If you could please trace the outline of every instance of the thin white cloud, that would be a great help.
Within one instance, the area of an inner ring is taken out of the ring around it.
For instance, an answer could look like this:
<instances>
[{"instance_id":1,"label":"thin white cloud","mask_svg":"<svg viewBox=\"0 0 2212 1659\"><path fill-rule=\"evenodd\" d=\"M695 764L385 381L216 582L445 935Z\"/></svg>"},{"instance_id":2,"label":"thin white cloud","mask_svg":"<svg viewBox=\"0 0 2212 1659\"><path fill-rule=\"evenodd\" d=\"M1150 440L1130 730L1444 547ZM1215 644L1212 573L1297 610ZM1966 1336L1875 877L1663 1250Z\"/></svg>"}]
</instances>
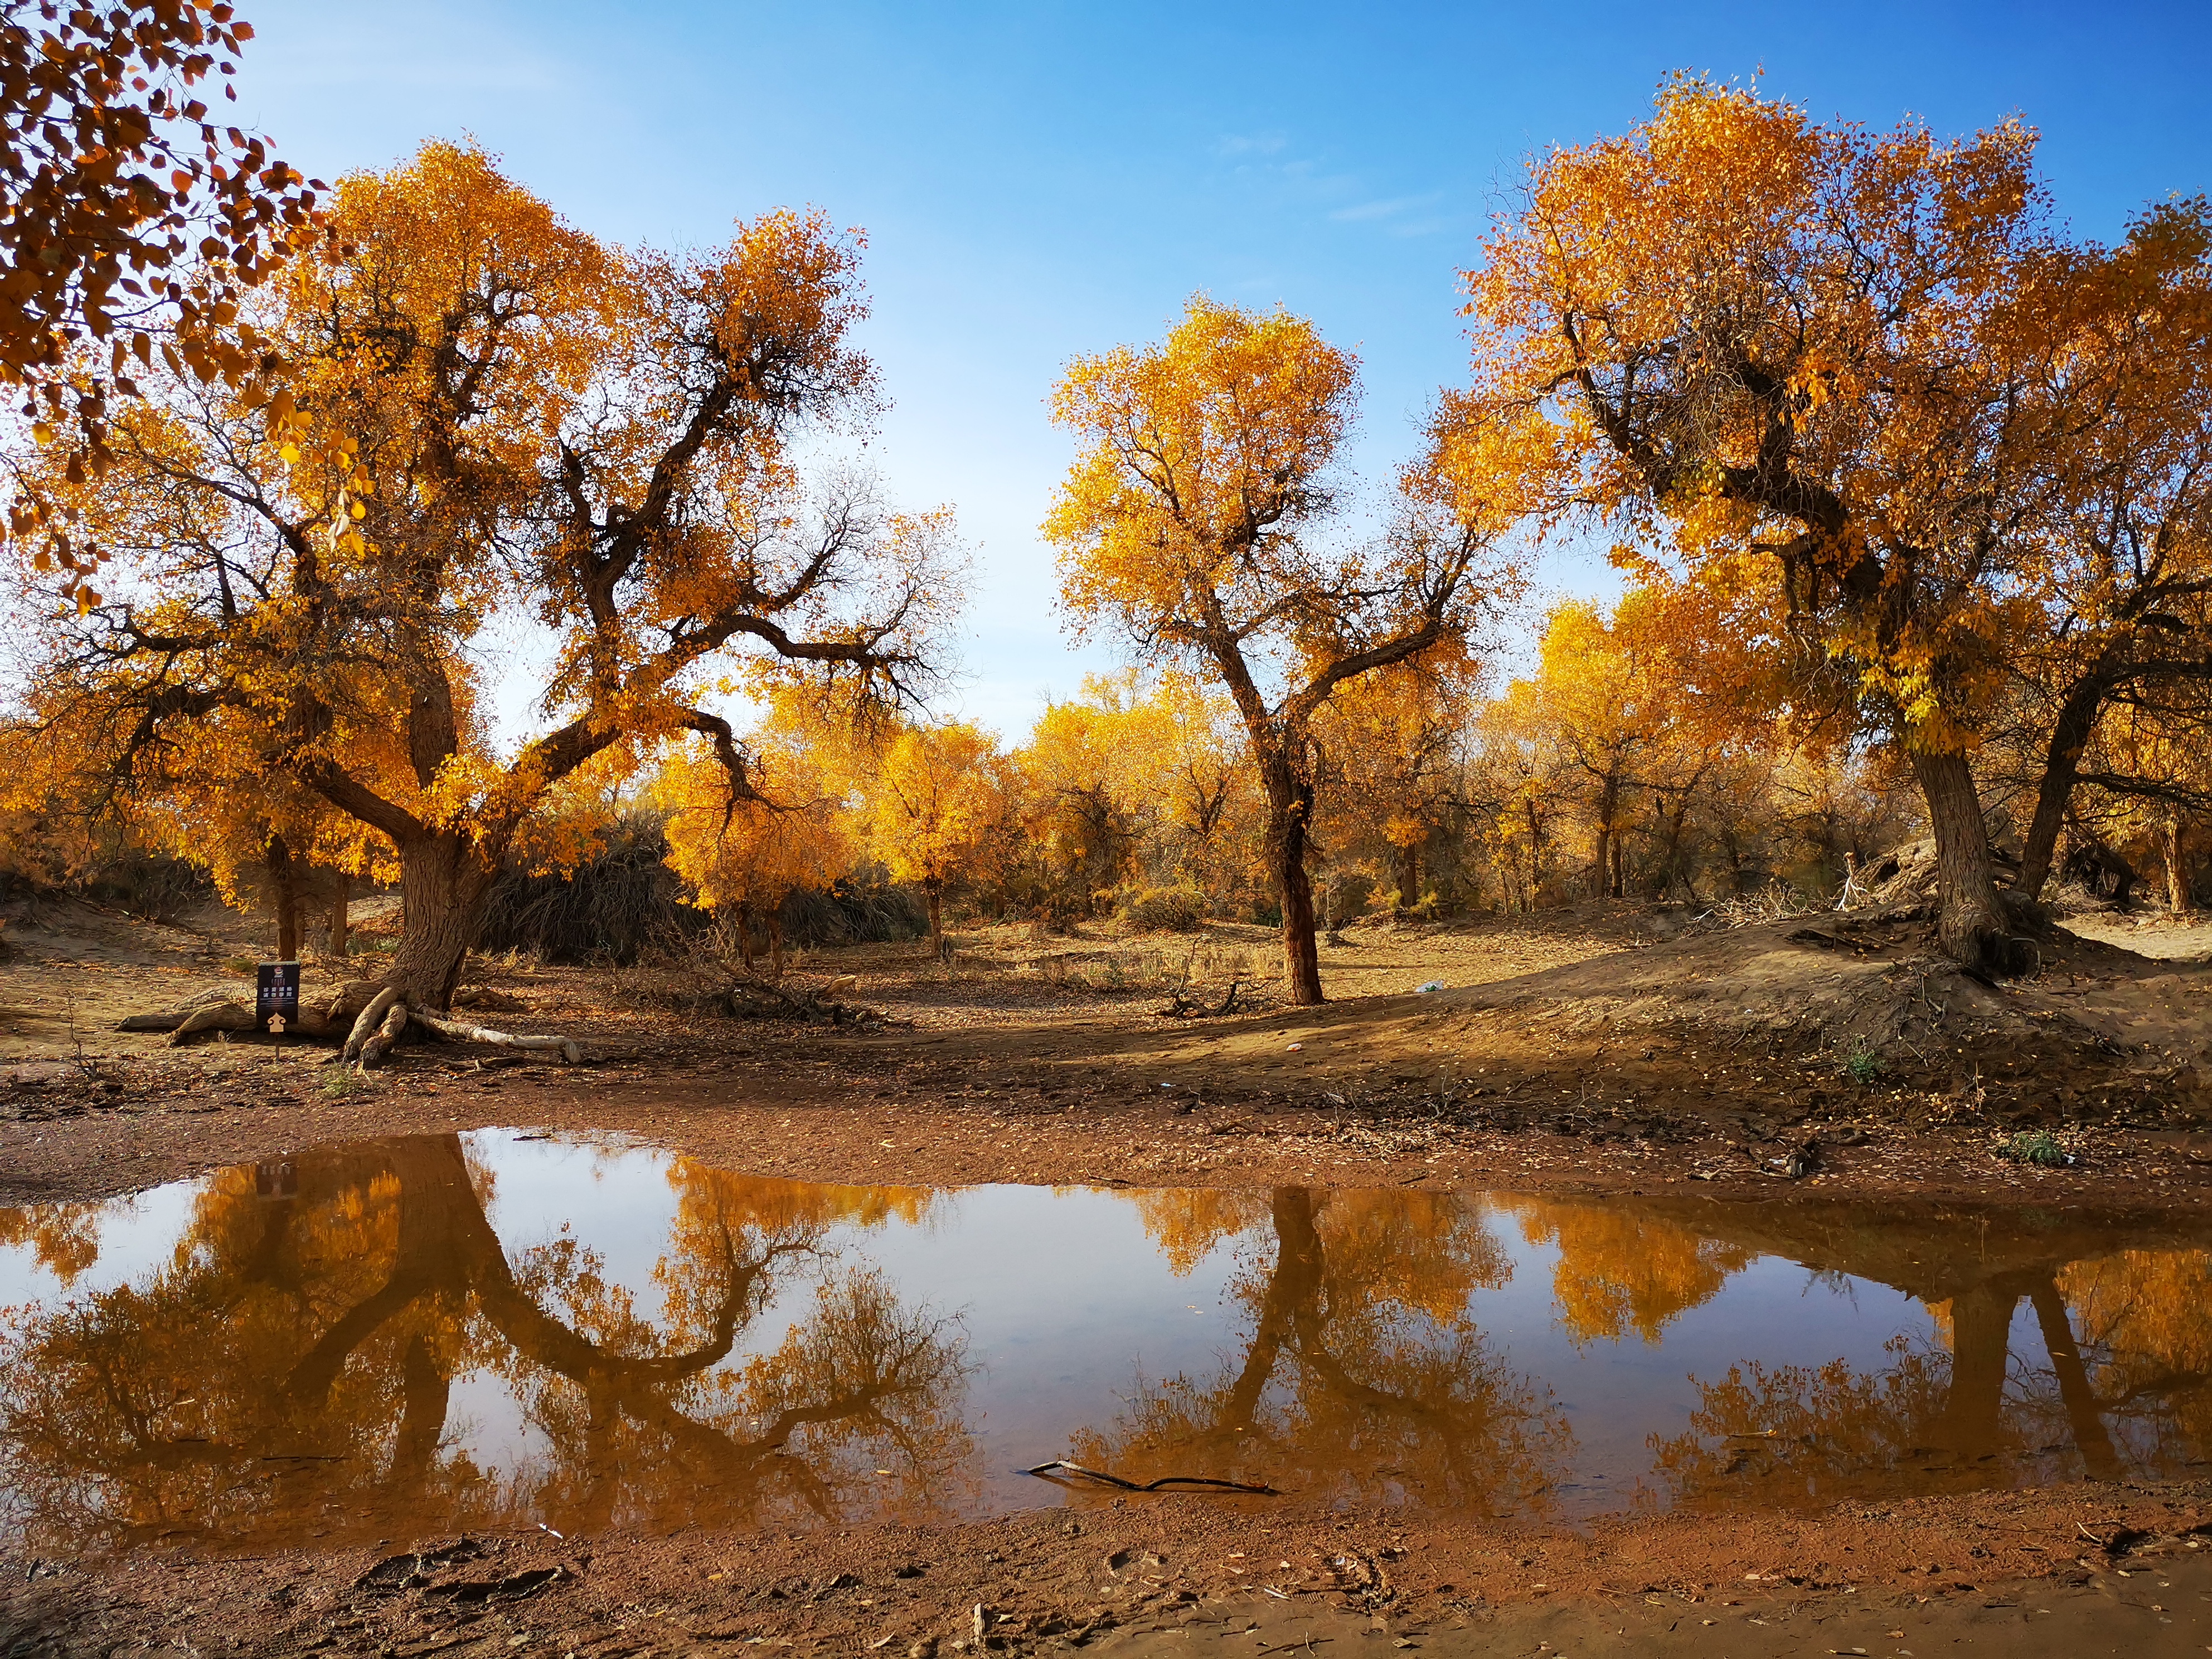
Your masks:
<instances>
[{"instance_id":1,"label":"thin white cloud","mask_svg":"<svg viewBox=\"0 0 2212 1659\"><path fill-rule=\"evenodd\" d=\"M1419 209L1431 206L1443 199L1443 191L1430 191L1423 194L1366 201L1335 210L1328 216L1336 222L1354 222L1391 220Z\"/></svg>"}]
</instances>

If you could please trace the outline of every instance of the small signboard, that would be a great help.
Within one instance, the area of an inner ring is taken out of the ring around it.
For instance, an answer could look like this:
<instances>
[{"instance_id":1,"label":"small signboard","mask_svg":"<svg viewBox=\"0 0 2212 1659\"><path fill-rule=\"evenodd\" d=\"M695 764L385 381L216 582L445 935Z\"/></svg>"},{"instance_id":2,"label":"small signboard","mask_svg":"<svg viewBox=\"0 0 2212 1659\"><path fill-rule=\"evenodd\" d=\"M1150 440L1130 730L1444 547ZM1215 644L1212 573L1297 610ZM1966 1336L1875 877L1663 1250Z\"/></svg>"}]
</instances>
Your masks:
<instances>
[{"instance_id":1,"label":"small signboard","mask_svg":"<svg viewBox=\"0 0 2212 1659\"><path fill-rule=\"evenodd\" d=\"M298 961L262 963L258 965L256 1016L257 1030L281 1034L297 1023L302 968Z\"/></svg>"}]
</instances>

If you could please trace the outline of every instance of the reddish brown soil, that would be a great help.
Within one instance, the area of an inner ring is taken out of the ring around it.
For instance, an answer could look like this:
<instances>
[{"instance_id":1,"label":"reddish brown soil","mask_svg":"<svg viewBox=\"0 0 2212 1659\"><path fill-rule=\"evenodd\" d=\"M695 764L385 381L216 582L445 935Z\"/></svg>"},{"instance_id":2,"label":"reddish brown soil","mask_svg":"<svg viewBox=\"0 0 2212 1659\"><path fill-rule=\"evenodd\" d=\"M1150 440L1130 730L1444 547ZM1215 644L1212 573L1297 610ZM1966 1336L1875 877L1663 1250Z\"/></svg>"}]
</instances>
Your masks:
<instances>
[{"instance_id":1,"label":"reddish brown soil","mask_svg":"<svg viewBox=\"0 0 2212 1659\"><path fill-rule=\"evenodd\" d=\"M1191 1653L1191 1639L1248 1636L1265 1648L1337 1639L1345 1650L1427 1645L1448 1655L1624 1652L1733 1656L1933 1650L1969 1642L2006 1655L2201 1652L2212 1626L2212 1571L2194 1531L2212 1516L2212 1486L2157 1489L2077 1487L1838 1509L1817 1517L1663 1517L1601 1522L1584 1532L1279 1508L1258 1513L1187 1498L1107 1502L943 1528L856 1528L830 1534L556 1539L543 1532L474 1540L438 1559L379 1565L380 1552L207 1559L155 1550L123 1560L46 1564L1 1556L0 1638L10 1654L92 1655L143 1646L258 1654L698 1655L765 1644L811 1653L1101 1650ZM397 1540L392 1554L457 1541Z\"/></svg>"},{"instance_id":2,"label":"reddish brown soil","mask_svg":"<svg viewBox=\"0 0 2212 1659\"><path fill-rule=\"evenodd\" d=\"M942 1063L888 1042L851 1046L846 1075L787 1058L666 1066L519 1067L473 1075L403 1064L370 1085L325 1100L313 1060L243 1051L229 1066L134 1066L117 1091L64 1078L4 1097L11 1121L0 1121L0 1203L104 1197L325 1141L414 1131L508 1125L632 1133L728 1167L806 1180L901 1185L1023 1182L1251 1187L1417 1185L1555 1192L1646 1190L1692 1182L1751 1197L1814 1188L1826 1195L1986 1199L2015 1194L2045 1205L2203 1206L2212 1198L2212 1133L2186 1129L2081 1128L2066 1134L2081 1161L2069 1169L2042 1169L1996 1159L1989 1129L1821 1122L1785 1127L1765 1103L1652 1135L1607 1118L1595 1133L1493 1129L1420 1110L1360 1110L1310 1097L1161 1086L1148 1078L1039 1085L995 1066L987 1084L947 1089L932 1082ZM1818 1171L1793 1184L1769 1162L1812 1138L1824 1138ZM1548 1086L1562 1115L1576 1106L1560 1083Z\"/></svg>"}]
</instances>

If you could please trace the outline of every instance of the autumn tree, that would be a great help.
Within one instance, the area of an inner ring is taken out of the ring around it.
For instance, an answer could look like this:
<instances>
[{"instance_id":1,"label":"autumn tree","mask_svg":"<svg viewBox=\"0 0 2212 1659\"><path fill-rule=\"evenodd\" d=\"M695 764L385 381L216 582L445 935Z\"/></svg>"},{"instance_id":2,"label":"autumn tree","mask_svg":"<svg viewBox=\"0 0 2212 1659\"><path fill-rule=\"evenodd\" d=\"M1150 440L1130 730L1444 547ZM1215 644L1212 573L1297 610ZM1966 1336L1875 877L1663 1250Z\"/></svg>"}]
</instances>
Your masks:
<instances>
[{"instance_id":1,"label":"autumn tree","mask_svg":"<svg viewBox=\"0 0 2212 1659\"><path fill-rule=\"evenodd\" d=\"M1009 788L994 738L973 724L951 722L940 725L905 726L890 737L875 758L860 811L865 842L890 869L894 878L919 884L927 901L931 951L943 953L942 906L946 891L975 865L991 838L1004 827Z\"/></svg>"},{"instance_id":2,"label":"autumn tree","mask_svg":"<svg viewBox=\"0 0 2212 1659\"><path fill-rule=\"evenodd\" d=\"M1911 125L1887 135L1830 124L1750 91L1680 78L1664 88L1652 118L1624 137L1550 155L1534 168L1524 208L1500 224L1468 283L1476 329L1477 380L1456 404L1463 418L1493 422L1501 410L1540 410L1551 429L1551 499L1650 530L1692 574L1751 554L1771 562L1808 675L1804 687L1849 702L1908 756L1933 823L1941 872L1941 941L1963 963L1991 969L2015 961L2014 925L2000 904L1972 758L2018 630L2034 625L2018 580L2034 491L2022 488L2045 424L2025 394L2051 348L2020 302L2053 244L2049 214L2032 168L2032 135L2014 124L1948 145Z\"/></svg>"},{"instance_id":3,"label":"autumn tree","mask_svg":"<svg viewBox=\"0 0 2212 1659\"><path fill-rule=\"evenodd\" d=\"M1135 695L1134 675L1114 679L1088 675L1079 697L1047 704L1024 746L1011 757L1025 833L1039 877L1038 907L1049 919L1092 916L1141 866L1146 848L1156 836L1171 778L1170 757L1174 733L1164 710Z\"/></svg>"},{"instance_id":4,"label":"autumn tree","mask_svg":"<svg viewBox=\"0 0 2212 1659\"><path fill-rule=\"evenodd\" d=\"M80 471L104 465L112 397L135 398L139 377L160 361L172 372L238 384L276 368L269 341L237 317L241 295L317 239L319 181L307 180L270 154L264 140L215 118L201 94L229 77L252 29L221 0L135 0L94 8L11 0L0 9L0 382L26 394L20 412L42 442L72 429L83 442L70 463ZM103 556L101 544L72 526L48 496L19 490L9 507L10 534L29 538L68 596L76 596Z\"/></svg>"},{"instance_id":5,"label":"autumn tree","mask_svg":"<svg viewBox=\"0 0 2212 1659\"><path fill-rule=\"evenodd\" d=\"M405 927L383 979L342 988L320 1013L352 1024L349 1050L396 1038L411 1016L437 1030L501 865L561 782L584 767L635 768L675 733L704 737L740 792L750 788L750 761L726 721L700 702L719 678L763 688L797 678L837 682L865 702L907 699L927 678L930 632L952 594L947 520L892 514L850 477L808 483L791 458L799 432L867 419L878 402L873 369L849 340L863 309L855 243L819 218L779 211L744 224L725 247L683 258L605 246L566 223L477 150L433 143L405 166L343 181L331 210L342 245L272 295L257 325L291 364L288 388L268 400L188 374L163 380L115 423L112 465L79 489L70 508L106 538L127 574L113 598L47 630L47 696L124 733L134 775L189 734L218 722L270 772L295 781L389 844L404 903ZM478 662L471 646L501 612L528 610L554 640L539 731L509 755L495 753L470 718Z\"/></svg>"},{"instance_id":6,"label":"autumn tree","mask_svg":"<svg viewBox=\"0 0 2212 1659\"><path fill-rule=\"evenodd\" d=\"M2212 688L2193 680L2163 684L2155 677L2108 702L2082 750L2072 759L2067 825L2075 838L2107 860L2118 856L2141 872L2154 863L2162 871L2166 902L2175 914L2193 909L2201 826L2212 822Z\"/></svg>"},{"instance_id":7,"label":"autumn tree","mask_svg":"<svg viewBox=\"0 0 2212 1659\"><path fill-rule=\"evenodd\" d=\"M1544 902L1556 871L1552 851L1565 832L1560 780L1566 764L1555 743L1556 733L1533 679L1516 679L1476 710L1468 735L1469 750L1460 787L1475 818L1474 829L1486 847L1505 910L1529 912Z\"/></svg>"},{"instance_id":8,"label":"autumn tree","mask_svg":"<svg viewBox=\"0 0 2212 1659\"><path fill-rule=\"evenodd\" d=\"M754 932L765 933L775 977L784 971L781 906L793 890L828 887L849 870L858 855L854 823L847 800L850 765L842 732L823 729L820 716L797 698L787 698L745 740L751 763L742 789L708 743L694 737L669 757L654 779L652 799L665 813L670 865L693 890L700 905L736 921L741 953L750 968Z\"/></svg>"},{"instance_id":9,"label":"autumn tree","mask_svg":"<svg viewBox=\"0 0 2212 1659\"><path fill-rule=\"evenodd\" d=\"M1199 297L1161 343L1076 360L1054 392L1054 419L1076 436L1080 451L1043 528L1060 550L1062 601L1079 631L1110 627L1142 660L1193 668L1218 681L1233 702L1267 800L1267 861L1279 898L1291 999L1300 1005L1322 1002L1309 859L1315 808L1314 716L1338 688L1381 668L1460 650L1484 596L1485 560L1499 522L1476 495L1454 487L1466 475L1425 465L1407 470L1388 533L1373 544L1329 532L1344 504L1334 467L1355 411L1356 362L1303 319L1281 312L1261 316Z\"/></svg>"},{"instance_id":10,"label":"autumn tree","mask_svg":"<svg viewBox=\"0 0 2212 1659\"><path fill-rule=\"evenodd\" d=\"M2065 247L2045 256L2046 274L2022 297L2022 325L2057 342L2037 362L2030 403L2042 416L2035 508L2027 526L2035 556L2023 574L2042 626L2013 659L2021 764L2008 769L2027 797L2018 887L2033 896L2044 887L2076 787L2093 773L2107 795L2130 795L2176 819L2188 810L2189 784L2176 769L2128 775L2093 762L2100 723L2109 716L2133 725L2131 711L2184 710L2212 695L2212 204L2200 198L2161 204L2142 216L2115 249Z\"/></svg>"},{"instance_id":11,"label":"autumn tree","mask_svg":"<svg viewBox=\"0 0 2212 1659\"><path fill-rule=\"evenodd\" d=\"M1474 684L1464 662L1415 662L1377 672L1352 684L1325 705L1316 726L1331 786L1328 817L1333 841L1340 836L1356 848L1362 841L1380 848L1401 911L1411 911L1421 903L1424 853L1457 822L1464 804L1459 794L1461 743L1473 714ZM1333 859L1351 849L1340 847L1332 851Z\"/></svg>"}]
</instances>

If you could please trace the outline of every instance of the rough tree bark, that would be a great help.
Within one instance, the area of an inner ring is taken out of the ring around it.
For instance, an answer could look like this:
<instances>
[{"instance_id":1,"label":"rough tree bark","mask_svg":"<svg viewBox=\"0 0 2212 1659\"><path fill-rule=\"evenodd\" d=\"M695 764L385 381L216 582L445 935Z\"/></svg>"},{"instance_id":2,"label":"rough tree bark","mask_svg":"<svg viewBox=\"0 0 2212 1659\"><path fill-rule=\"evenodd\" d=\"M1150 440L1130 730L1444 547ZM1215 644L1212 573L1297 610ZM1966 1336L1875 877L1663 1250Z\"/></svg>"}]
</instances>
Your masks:
<instances>
[{"instance_id":1,"label":"rough tree bark","mask_svg":"<svg viewBox=\"0 0 2212 1659\"><path fill-rule=\"evenodd\" d=\"M2169 811L2163 823L2161 848L2167 877L2169 908L2177 915L2187 913L2193 908L2190 881L2182 844L2180 817L2178 812Z\"/></svg>"},{"instance_id":2,"label":"rough tree bark","mask_svg":"<svg viewBox=\"0 0 2212 1659\"><path fill-rule=\"evenodd\" d=\"M2051 871L2057 841L2079 773L2081 761L2110 687L2095 678L2084 678L2062 703L2048 744L2033 812L2024 844L2022 866L2016 889L2030 899L2039 898Z\"/></svg>"},{"instance_id":3,"label":"rough tree bark","mask_svg":"<svg viewBox=\"0 0 2212 1659\"><path fill-rule=\"evenodd\" d=\"M433 831L400 844L400 888L406 919L391 969L381 982L397 988L409 1006L441 1013L450 1008L466 952L476 943L498 869L479 842L462 832Z\"/></svg>"},{"instance_id":4,"label":"rough tree bark","mask_svg":"<svg viewBox=\"0 0 2212 1659\"><path fill-rule=\"evenodd\" d=\"M344 959L349 954L349 901L346 879L341 875L337 891L331 902L328 918L328 954L334 959Z\"/></svg>"},{"instance_id":5,"label":"rough tree bark","mask_svg":"<svg viewBox=\"0 0 2212 1659\"><path fill-rule=\"evenodd\" d=\"M1419 904L1419 848L1418 842L1407 842L1396 848L1396 877L1398 908L1410 912Z\"/></svg>"},{"instance_id":6,"label":"rough tree bark","mask_svg":"<svg viewBox=\"0 0 2212 1659\"><path fill-rule=\"evenodd\" d=\"M2008 973L2016 969L2021 954L1997 894L1990 843L1975 783L1966 756L1912 750L1911 767L1928 806L1936 848L1939 895L1938 938L1945 952L1966 969L1988 973Z\"/></svg>"},{"instance_id":7,"label":"rough tree bark","mask_svg":"<svg viewBox=\"0 0 2212 1659\"><path fill-rule=\"evenodd\" d=\"M1262 757L1261 772L1270 806L1266 841L1270 867L1278 888L1291 1002L1299 1006L1319 1006L1324 1000L1319 977L1316 915L1311 881L1307 865L1315 791L1311 781L1299 777L1286 755L1279 750Z\"/></svg>"},{"instance_id":8,"label":"rough tree bark","mask_svg":"<svg viewBox=\"0 0 2212 1659\"><path fill-rule=\"evenodd\" d=\"M276 926L276 951L278 961L297 961L301 955L301 907L296 871L289 845L281 836L271 835L265 844L264 854Z\"/></svg>"}]
</instances>

